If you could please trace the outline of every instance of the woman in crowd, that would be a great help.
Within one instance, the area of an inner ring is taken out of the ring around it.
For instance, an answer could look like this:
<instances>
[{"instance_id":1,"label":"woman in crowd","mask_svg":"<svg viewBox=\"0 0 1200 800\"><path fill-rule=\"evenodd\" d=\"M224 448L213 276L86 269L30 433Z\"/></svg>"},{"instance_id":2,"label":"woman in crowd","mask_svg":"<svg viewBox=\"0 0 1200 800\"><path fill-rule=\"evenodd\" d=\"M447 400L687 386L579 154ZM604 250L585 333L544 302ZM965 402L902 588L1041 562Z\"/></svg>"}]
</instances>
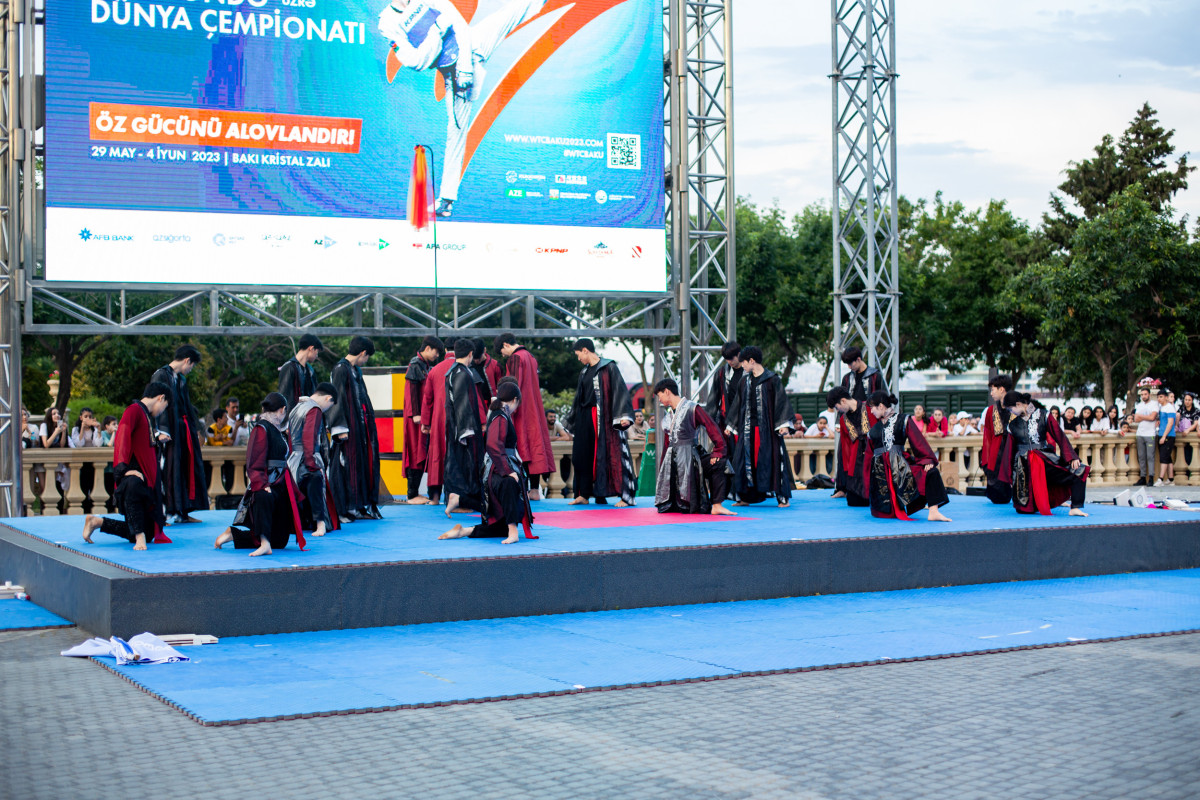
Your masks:
<instances>
[{"instance_id":1,"label":"woman in crowd","mask_svg":"<svg viewBox=\"0 0 1200 800\"><path fill-rule=\"evenodd\" d=\"M944 437L949 434L949 428L948 419L945 417L944 410L940 408L936 408L933 412L932 417L927 421L924 432L929 435Z\"/></svg>"},{"instance_id":2,"label":"woman in crowd","mask_svg":"<svg viewBox=\"0 0 1200 800\"><path fill-rule=\"evenodd\" d=\"M1082 407L1079 418L1079 426L1077 430L1078 434L1086 434L1092 432L1093 412L1092 408L1085 405Z\"/></svg>"},{"instance_id":3,"label":"woman in crowd","mask_svg":"<svg viewBox=\"0 0 1200 800\"><path fill-rule=\"evenodd\" d=\"M1056 422L1058 422L1062 430L1069 435L1078 436L1080 425L1080 421L1073 407L1068 406L1062 413L1061 418L1057 415L1055 415Z\"/></svg>"},{"instance_id":4,"label":"woman in crowd","mask_svg":"<svg viewBox=\"0 0 1200 800\"><path fill-rule=\"evenodd\" d=\"M70 440L68 422L63 418L62 414L56 406L45 409L44 420L39 429L39 436L40 446L44 448L74 448L74 443ZM58 506L60 512L65 511L65 495L69 490L71 478L71 473L69 465L65 463L59 463L55 469L55 482L60 498Z\"/></svg>"},{"instance_id":5,"label":"woman in crowd","mask_svg":"<svg viewBox=\"0 0 1200 800\"><path fill-rule=\"evenodd\" d=\"M1067 437L1051 414L1028 394L1014 391L1007 394L1004 402L1013 415L1009 423L1011 456L1000 468L999 479L1008 481L1013 486L1013 503L1017 513L1050 515L1052 510L1069 498L1071 502L1070 516L1088 516L1082 509L1085 498L1086 481L1090 468L1081 464Z\"/></svg>"},{"instance_id":6,"label":"woman in crowd","mask_svg":"<svg viewBox=\"0 0 1200 800\"><path fill-rule=\"evenodd\" d=\"M1055 421L1061 423L1061 411L1059 406L1055 405L1050 407L1049 411L1049 415L1053 417Z\"/></svg>"},{"instance_id":7,"label":"woman in crowd","mask_svg":"<svg viewBox=\"0 0 1200 800\"><path fill-rule=\"evenodd\" d=\"M501 544L515 544L519 538L519 525L524 527L528 538L535 539L531 532L532 514L525 488L528 484L528 477L517 450L517 435L512 416L520 402L521 392L514 378L502 378L490 405L485 442L485 453L483 465L484 498L481 523L468 530L458 523L438 539L477 538L503 538Z\"/></svg>"},{"instance_id":8,"label":"woman in crowd","mask_svg":"<svg viewBox=\"0 0 1200 800\"><path fill-rule=\"evenodd\" d=\"M300 517L299 492L287 464L289 445L280 428L289 413L283 394L272 392L262 402L262 412L249 434L246 457L246 465L249 487L239 506L233 522L216 540L214 546L219 549L232 539L235 549L252 549L250 556L270 555L274 549L287 547L290 536L294 534L301 551L306 545Z\"/></svg>"},{"instance_id":9,"label":"woman in crowd","mask_svg":"<svg viewBox=\"0 0 1200 800\"><path fill-rule=\"evenodd\" d=\"M1186 392L1183 397L1182 405L1178 414L1178 436L1192 435L1194 437L1200 434L1200 407L1196 403L1196 395L1191 392Z\"/></svg>"},{"instance_id":10,"label":"woman in crowd","mask_svg":"<svg viewBox=\"0 0 1200 800\"><path fill-rule=\"evenodd\" d=\"M1107 416L1109 432L1112 434L1119 434L1122 420L1118 406L1114 404L1108 410Z\"/></svg>"},{"instance_id":11,"label":"woman in crowd","mask_svg":"<svg viewBox=\"0 0 1200 800\"><path fill-rule=\"evenodd\" d=\"M29 413L27 409L22 406L21 413L21 433L22 449L26 449L34 447L40 446L40 432L33 426L29 423Z\"/></svg>"},{"instance_id":12,"label":"woman in crowd","mask_svg":"<svg viewBox=\"0 0 1200 800\"><path fill-rule=\"evenodd\" d=\"M928 421L926 417L924 406L918 403L914 408L912 415L912 419L920 426L922 431L926 430L926 425Z\"/></svg>"},{"instance_id":13,"label":"woman in crowd","mask_svg":"<svg viewBox=\"0 0 1200 800\"><path fill-rule=\"evenodd\" d=\"M913 417L897 412L897 398L885 391L876 391L867 398L870 410L878 421L870 429L869 436L872 453L870 471L870 499L872 516L909 520L911 514L925 507L929 508L928 519L932 521L952 521L938 510L949 501L938 467L938 459Z\"/></svg>"}]
</instances>

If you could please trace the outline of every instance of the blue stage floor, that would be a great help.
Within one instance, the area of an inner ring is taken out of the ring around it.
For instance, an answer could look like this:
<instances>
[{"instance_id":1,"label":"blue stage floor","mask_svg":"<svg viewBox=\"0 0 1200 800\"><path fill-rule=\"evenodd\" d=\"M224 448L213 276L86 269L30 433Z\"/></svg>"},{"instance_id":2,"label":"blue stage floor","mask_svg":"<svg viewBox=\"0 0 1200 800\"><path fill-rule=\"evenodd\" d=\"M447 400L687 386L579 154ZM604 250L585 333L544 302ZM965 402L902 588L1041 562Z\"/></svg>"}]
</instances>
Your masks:
<instances>
[{"instance_id":1,"label":"blue stage floor","mask_svg":"<svg viewBox=\"0 0 1200 800\"><path fill-rule=\"evenodd\" d=\"M588 689L897 660L1200 629L1200 569L1165 572L859 594L823 596L308 633L228 638L215 645L181 649L194 661L168 665L112 667L112 659L98 660L150 693L206 724L581 691Z\"/></svg>"},{"instance_id":2,"label":"blue stage floor","mask_svg":"<svg viewBox=\"0 0 1200 800\"><path fill-rule=\"evenodd\" d=\"M0 599L0 631L60 627L71 627L73 623L40 607L28 600L9 599Z\"/></svg>"},{"instance_id":3,"label":"blue stage floor","mask_svg":"<svg viewBox=\"0 0 1200 800\"><path fill-rule=\"evenodd\" d=\"M535 532L542 538L502 546L497 539L436 540L452 523L477 524L478 515L457 514L449 522L438 506L385 506L383 520L355 522L322 538L309 538L306 552L291 546L266 557L250 558L247 551L213 550L212 541L231 522L234 511L197 512L203 523L171 526L166 531L173 545L151 545L147 551L137 553L122 539L96 531L92 546L81 541L82 516L2 518L0 524L120 567L148 574L161 574L273 569L447 559L484 558L655 548L700 547L716 545L980 531L1185 521L1200 522L1197 513L1088 505L1089 518L1068 517L1066 508L1057 508L1051 517L1016 514L1010 506L995 506L982 497L955 496L945 510L953 523L927 522L923 510L914 522L874 519L865 508L850 508L824 491L795 493L791 508L779 509L772 503L738 509L741 519L699 516L663 523L655 517L649 498L639 498L639 509L568 505L565 499L535 503Z\"/></svg>"}]
</instances>

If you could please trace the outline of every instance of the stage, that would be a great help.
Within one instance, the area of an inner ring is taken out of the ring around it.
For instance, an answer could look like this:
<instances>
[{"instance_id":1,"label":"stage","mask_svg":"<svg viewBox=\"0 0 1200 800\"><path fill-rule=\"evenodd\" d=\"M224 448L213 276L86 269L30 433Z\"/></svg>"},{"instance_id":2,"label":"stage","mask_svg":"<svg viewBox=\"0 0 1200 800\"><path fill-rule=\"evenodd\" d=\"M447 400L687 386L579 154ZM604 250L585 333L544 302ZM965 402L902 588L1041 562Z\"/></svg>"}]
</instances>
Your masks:
<instances>
[{"instance_id":1,"label":"stage","mask_svg":"<svg viewBox=\"0 0 1200 800\"><path fill-rule=\"evenodd\" d=\"M908 522L872 519L866 509L852 509L824 492L796 492L791 509L768 504L740 509L736 518L659 515L648 505L631 509L569 506L564 500L535 503L535 539L504 546L496 539L437 541L450 524L438 506L386 506L383 520L357 522L321 538L310 538L305 552L292 545L269 556L250 558L247 551L213 550L212 542L232 519L233 511L200 512L201 524L170 526L167 533L175 542L136 553L126 541L96 532L92 546L81 541L81 516L0 519L0 560L7 568L2 578L23 584L38 604L96 634L130 636L143 631L231 636L356 628L856 592L868 592L1200 567L1200 514L1088 505L1089 518L1070 518L1062 507L1050 517L1019 516L1008 506L993 506L983 498L955 496L946 511L954 523ZM475 524L476 515L454 515L454 523Z\"/></svg>"}]
</instances>

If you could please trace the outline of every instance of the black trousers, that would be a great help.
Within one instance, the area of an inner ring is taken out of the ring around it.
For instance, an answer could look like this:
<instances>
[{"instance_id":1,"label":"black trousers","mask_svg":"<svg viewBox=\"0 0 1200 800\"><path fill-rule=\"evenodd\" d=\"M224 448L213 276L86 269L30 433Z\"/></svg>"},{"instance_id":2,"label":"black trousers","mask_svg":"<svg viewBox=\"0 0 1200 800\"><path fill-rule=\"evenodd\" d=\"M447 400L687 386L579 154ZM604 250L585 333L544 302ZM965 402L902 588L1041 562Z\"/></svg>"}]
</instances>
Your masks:
<instances>
[{"instance_id":1,"label":"black trousers","mask_svg":"<svg viewBox=\"0 0 1200 800\"><path fill-rule=\"evenodd\" d=\"M314 528L318 522L324 522L327 530L332 529L331 511L327 499L327 491L324 475L320 472L313 472L304 476L299 483L298 488L305 498L301 508L302 523L307 529L310 525Z\"/></svg>"},{"instance_id":2,"label":"black trousers","mask_svg":"<svg viewBox=\"0 0 1200 800\"><path fill-rule=\"evenodd\" d=\"M286 547L290 538L293 526L291 505L286 495L276 497L276 492L287 493L286 485L276 484L270 493L264 490L253 492L251 503L250 528L246 529L239 526L231 527L235 549L256 549L260 546L262 537L266 537L273 550Z\"/></svg>"},{"instance_id":3,"label":"black trousers","mask_svg":"<svg viewBox=\"0 0 1200 800\"><path fill-rule=\"evenodd\" d=\"M117 489L121 493L124 510L124 519L103 518L99 531L123 538L132 543L136 543L136 535L143 534L148 545L153 539L153 528L156 515L154 505L157 500L153 491L147 488L141 479L134 477L125 477Z\"/></svg>"},{"instance_id":4,"label":"black trousers","mask_svg":"<svg viewBox=\"0 0 1200 800\"><path fill-rule=\"evenodd\" d=\"M421 480L424 473L424 468L420 469L409 469L405 470L407 486L407 496L410 500L418 497Z\"/></svg>"},{"instance_id":5,"label":"black trousers","mask_svg":"<svg viewBox=\"0 0 1200 800\"><path fill-rule=\"evenodd\" d=\"M925 483L924 506L944 506L950 501L940 472L936 467L925 472ZM915 469L924 469L919 466Z\"/></svg>"},{"instance_id":6,"label":"black trousers","mask_svg":"<svg viewBox=\"0 0 1200 800\"><path fill-rule=\"evenodd\" d=\"M726 458L721 458L714 464L709 464L710 458L705 458L703 464L705 479L708 483L710 502L714 506L724 502L729 496L730 476L726 474L727 462Z\"/></svg>"}]
</instances>

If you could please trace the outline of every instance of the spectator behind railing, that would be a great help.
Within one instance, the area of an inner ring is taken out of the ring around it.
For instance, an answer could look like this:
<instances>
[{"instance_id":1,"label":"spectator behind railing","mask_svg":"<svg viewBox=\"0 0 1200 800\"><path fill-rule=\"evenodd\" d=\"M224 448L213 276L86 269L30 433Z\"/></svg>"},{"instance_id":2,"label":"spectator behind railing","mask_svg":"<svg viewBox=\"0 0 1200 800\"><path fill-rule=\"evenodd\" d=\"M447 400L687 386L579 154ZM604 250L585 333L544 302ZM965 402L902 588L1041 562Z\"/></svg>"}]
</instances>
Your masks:
<instances>
[{"instance_id":1,"label":"spectator behind railing","mask_svg":"<svg viewBox=\"0 0 1200 800\"><path fill-rule=\"evenodd\" d=\"M1186 392L1183 397L1182 404L1178 414L1178 437L1189 436L1195 438L1200 436L1200 407L1196 403L1196 395L1191 392Z\"/></svg>"},{"instance_id":2,"label":"spectator behind railing","mask_svg":"<svg viewBox=\"0 0 1200 800\"><path fill-rule=\"evenodd\" d=\"M815 426L807 429L804 435L807 438L830 438L834 435L832 429L830 429L827 418L823 416L819 416Z\"/></svg>"},{"instance_id":3,"label":"spectator behind railing","mask_svg":"<svg viewBox=\"0 0 1200 800\"><path fill-rule=\"evenodd\" d=\"M918 404L913 408L912 419L920 425L924 429L928 421L926 417L924 405Z\"/></svg>"},{"instance_id":4,"label":"spectator behind railing","mask_svg":"<svg viewBox=\"0 0 1200 800\"><path fill-rule=\"evenodd\" d=\"M71 445L78 448L87 447L99 447L101 443L101 424L95 417L93 410L89 408L83 408L80 413L80 424L71 432Z\"/></svg>"},{"instance_id":5,"label":"spectator behind railing","mask_svg":"<svg viewBox=\"0 0 1200 800\"><path fill-rule=\"evenodd\" d=\"M952 436L972 436L980 433L977 423L969 413L963 412L958 417L958 419L952 431Z\"/></svg>"},{"instance_id":6,"label":"spectator behind railing","mask_svg":"<svg viewBox=\"0 0 1200 800\"><path fill-rule=\"evenodd\" d=\"M22 407L21 412L21 433L22 449L26 449L40 446L40 435L36 427L31 425L29 421L29 412L27 408Z\"/></svg>"},{"instance_id":7,"label":"spectator behind railing","mask_svg":"<svg viewBox=\"0 0 1200 800\"><path fill-rule=\"evenodd\" d=\"M1078 438L1081 421L1077 416L1074 407L1068 406L1062 413L1060 422L1060 426L1065 433L1073 438Z\"/></svg>"},{"instance_id":8,"label":"spectator behind railing","mask_svg":"<svg viewBox=\"0 0 1200 800\"><path fill-rule=\"evenodd\" d=\"M45 420L40 427L39 436L42 447L47 449L60 448L73 448L74 444L70 440L67 421L56 407L50 407L45 410ZM59 463L55 470L55 483L60 496L59 504L60 512L65 506L65 495L70 486L71 474L69 466L65 463Z\"/></svg>"},{"instance_id":9,"label":"spectator behind railing","mask_svg":"<svg viewBox=\"0 0 1200 800\"><path fill-rule=\"evenodd\" d=\"M925 432L927 436L944 437L949 435L949 422L941 408L935 408L931 417L927 422L925 426Z\"/></svg>"},{"instance_id":10,"label":"spectator behind railing","mask_svg":"<svg viewBox=\"0 0 1200 800\"><path fill-rule=\"evenodd\" d=\"M102 420L101 440L100 445L103 447L112 447L118 428L118 419L114 416L108 415Z\"/></svg>"},{"instance_id":11,"label":"spectator behind railing","mask_svg":"<svg viewBox=\"0 0 1200 800\"><path fill-rule=\"evenodd\" d=\"M1062 416L1060 407L1056 405L1050 407L1049 414L1054 417L1055 420L1060 423L1061 428Z\"/></svg>"},{"instance_id":12,"label":"spectator behind railing","mask_svg":"<svg viewBox=\"0 0 1200 800\"><path fill-rule=\"evenodd\" d=\"M1090 434L1092 429L1093 413L1092 408L1085 405L1081 409L1079 416L1079 421L1078 434Z\"/></svg>"}]
</instances>

